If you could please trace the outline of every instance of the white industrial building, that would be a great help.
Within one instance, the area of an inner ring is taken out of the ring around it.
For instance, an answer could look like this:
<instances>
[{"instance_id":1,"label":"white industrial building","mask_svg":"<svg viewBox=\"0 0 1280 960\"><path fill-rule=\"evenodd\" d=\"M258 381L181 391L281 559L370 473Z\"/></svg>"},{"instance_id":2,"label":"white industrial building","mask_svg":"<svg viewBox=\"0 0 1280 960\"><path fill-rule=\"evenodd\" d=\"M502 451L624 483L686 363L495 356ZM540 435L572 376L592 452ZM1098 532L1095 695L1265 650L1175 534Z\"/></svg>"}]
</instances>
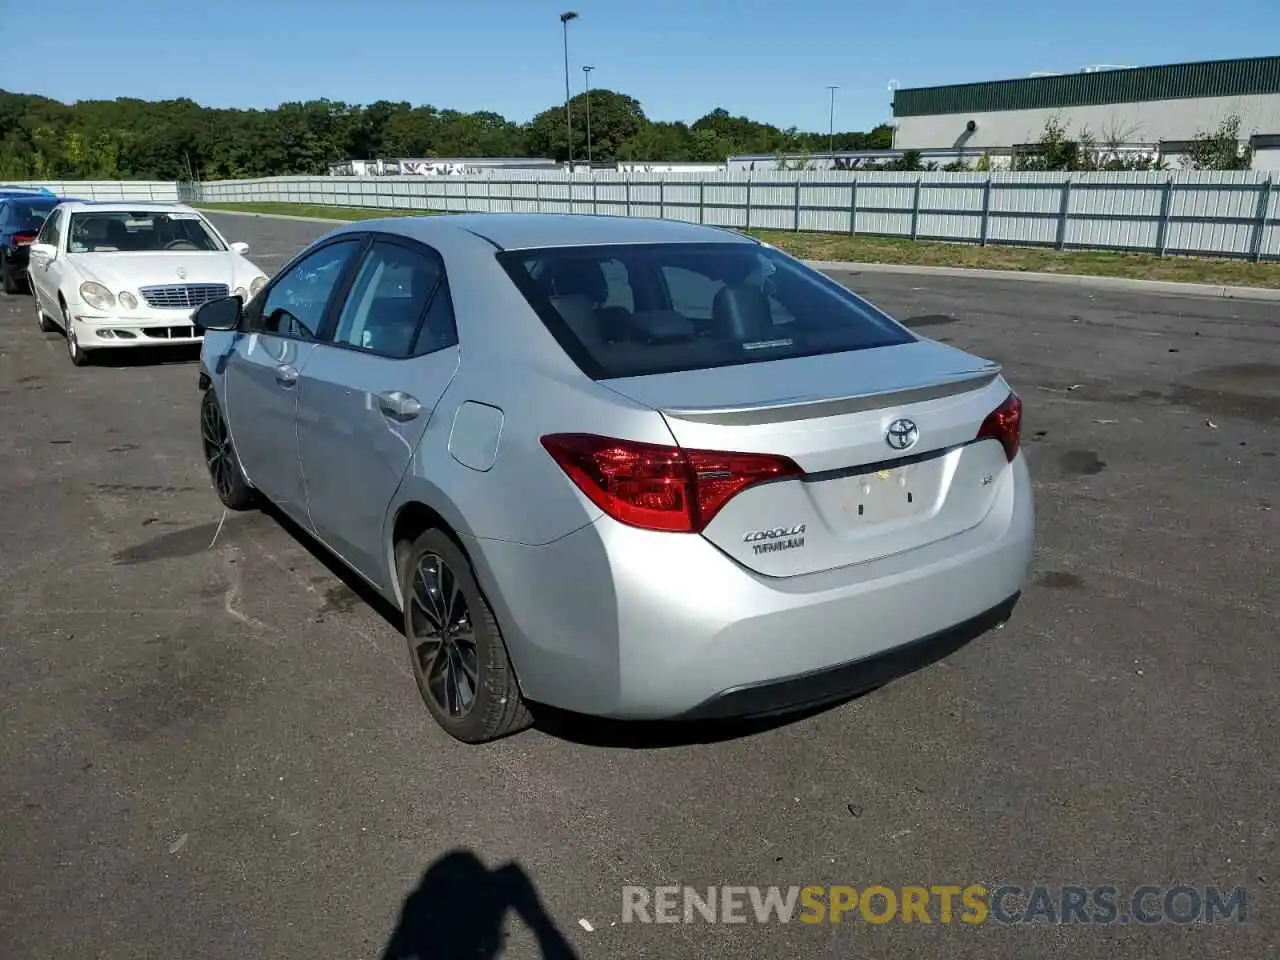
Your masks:
<instances>
[{"instance_id":1,"label":"white industrial building","mask_svg":"<svg viewBox=\"0 0 1280 960\"><path fill-rule=\"evenodd\" d=\"M973 158L986 154L1000 158L1038 142L1051 118L1063 124L1070 139L1087 131L1101 147L1126 152L1152 152L1175 164L1198 134L1212 134L1225 118L1239 117L1241 140L1254 146L1254 169L1280 169L1280 60L1279 56L1146 67L1090 67L1076 73L1040 75L1020 79L896 90L893 97L894 148Z\"/></svg>"}]
</instances>

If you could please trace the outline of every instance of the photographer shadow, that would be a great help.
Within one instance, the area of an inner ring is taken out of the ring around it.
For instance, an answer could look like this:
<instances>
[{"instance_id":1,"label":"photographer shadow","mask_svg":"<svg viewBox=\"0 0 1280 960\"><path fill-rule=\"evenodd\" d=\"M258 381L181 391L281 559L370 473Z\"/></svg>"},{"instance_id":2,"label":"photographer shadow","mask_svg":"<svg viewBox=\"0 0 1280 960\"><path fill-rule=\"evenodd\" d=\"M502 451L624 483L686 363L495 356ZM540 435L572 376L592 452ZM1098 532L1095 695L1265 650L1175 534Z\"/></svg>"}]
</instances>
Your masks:
<instances>
[{"instance_id":1,"label":"photographer shadow","mask_svg":"<svg viewBox=\"0 0 1280 960\"><path fill-rule=\"evenodd\" d=\"M398 923L381 956L383 960L486 960L502 956L505 945L504 924L508 911L513 911L535 936L542 960L579 960L577 956L542 905L531 880L517 863L507 863L491 871L469 850L452 850L429 867L416 889L406 898Z\"/></svg>"}]
</instances>

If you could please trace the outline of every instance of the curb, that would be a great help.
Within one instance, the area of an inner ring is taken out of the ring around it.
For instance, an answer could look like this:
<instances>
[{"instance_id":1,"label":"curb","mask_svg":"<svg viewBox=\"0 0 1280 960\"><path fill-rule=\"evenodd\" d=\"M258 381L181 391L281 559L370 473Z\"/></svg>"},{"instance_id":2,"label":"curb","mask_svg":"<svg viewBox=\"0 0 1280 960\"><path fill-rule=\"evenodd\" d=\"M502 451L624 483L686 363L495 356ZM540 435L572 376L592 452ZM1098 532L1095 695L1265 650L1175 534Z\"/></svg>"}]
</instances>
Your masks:
<instances>
[{"instance_id":1,"label":"curb","mask_svg":"<svg viewBox=\"0 0 1280 960\"><path fill-rule=\"evenodd\" d=\"M1234 286L1084 275L912 265L832 261L805 261L808 265L827 272L860 273L892 273L970 279L1029 282L1091 287L1118 291L1260 301L1280 301L1280 289L1260 287Z\"/></svg>"},{"instance_id":2,"label":"curb","mask_svg":"<svg viewBox=\"0 0 1280 960\"><path fill-rule=\"evenodd\" d=\"M807 265L826 272L904 274L947 278L1026 282L1091 287L1107 290L1181 296L1280 302L1280 288L1236 286L1083 275L900 264L806 260ZM224 215L323 223L343 224L358 222L349 220L204 208L209 213ZM396 217L397 211L388 211L388 217Z\"/></svg>"},{"instance_id":3,"label":"curb","mask_svg":"<svg viewBox=\"0 0 1280 960\"><path fill-rule=\"evenodd\" d=\"M346 219L311 217L281 214L268 214L236 210L225 210L214 207L196 205L195 208L209 214L227 216L234 216L306 222L313 222L342 224L360 222Z\"/></svg>"}]
</instances>

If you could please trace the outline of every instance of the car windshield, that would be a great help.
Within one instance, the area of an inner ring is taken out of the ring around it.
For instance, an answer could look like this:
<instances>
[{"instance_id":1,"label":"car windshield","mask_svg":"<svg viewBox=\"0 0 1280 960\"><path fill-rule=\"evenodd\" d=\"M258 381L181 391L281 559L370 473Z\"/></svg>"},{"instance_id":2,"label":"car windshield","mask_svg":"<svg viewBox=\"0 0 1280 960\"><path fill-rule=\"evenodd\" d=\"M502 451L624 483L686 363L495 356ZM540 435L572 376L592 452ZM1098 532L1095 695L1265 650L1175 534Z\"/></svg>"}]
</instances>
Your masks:
<instances>
[{"instance_id":1,"label":"car windshield","mask_svg":"<svg viewBox=\"0 0 1280 960\"><path fill-rule=\"evenodd\" d=\"M68 252L73 253L186 251L221 251L223 247L198 214L178 211L85 211L72 214L68 234Z\"/></svg>"},{"instance_id":2,"label":"car windshield","mask_svg":"<svg viewBox=\"0 0 1280 960\"><path fill-rule=\"evenodd\" d=\"M45 220L56 204L56 201L36 200L32 201L18 200L10 200L11 221L19 232L38 232Z\"/></svg>"},{"instance_id":3,"label":"car windshield","mask_svg":"<svg viewBox=\"0 0 1280 960\"><path fill-rule=\"evenodd\" d=\"M498 254L501 264L567 353L594 379L637 376L851 351L911 342L914 336L844 287L768 247L744 243L679 243L546 249Z\"/></svg>"}]
</instances>

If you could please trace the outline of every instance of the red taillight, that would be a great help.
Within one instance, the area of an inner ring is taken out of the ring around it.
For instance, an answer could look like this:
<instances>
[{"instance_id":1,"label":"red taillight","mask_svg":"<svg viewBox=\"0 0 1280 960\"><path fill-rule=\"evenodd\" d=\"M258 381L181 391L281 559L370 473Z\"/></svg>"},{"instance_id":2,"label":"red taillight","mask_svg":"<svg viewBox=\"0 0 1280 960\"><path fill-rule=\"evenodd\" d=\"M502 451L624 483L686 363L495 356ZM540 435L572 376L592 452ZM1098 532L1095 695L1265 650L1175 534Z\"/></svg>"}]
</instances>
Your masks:
<instances>
[{"instance_id":1,"label":"red taillight","mask_svg":"<svg viewBox=\"0 0 1280 960\"><path fill-rule=\"evenodd\" d=\"M36 240L37 234L33 232L20 232L15 233L14 240L16 246L26 245L30 245Z\"/></svg>"},{"instance_id":2,"label":"red taillight","mask_svg":"<svg viewBox=\"0 0 1280 960\"><path fill-rule=\"evenodd\" d=\"M1019 452L1022 411L1022 402L1016 394L1011 392L1004 402L987 416L978 432L977 439L997 439L1004 448L1008 461L1012 462Z\"/></svg>"},{"instance_id":3,"label":"red taillight","mask_svg":"<svg viewBox=\"0 0 1280 960\"><path fill-rule=\"evenodd\" d=\"M540 442L580 490L614 520L643 529L676 532L701 532L731 498L757 482L802 475L800 467L788 458L770 455L692 450L584 434L556 434L542 437Z\"/></svg>"}]
</instances>

